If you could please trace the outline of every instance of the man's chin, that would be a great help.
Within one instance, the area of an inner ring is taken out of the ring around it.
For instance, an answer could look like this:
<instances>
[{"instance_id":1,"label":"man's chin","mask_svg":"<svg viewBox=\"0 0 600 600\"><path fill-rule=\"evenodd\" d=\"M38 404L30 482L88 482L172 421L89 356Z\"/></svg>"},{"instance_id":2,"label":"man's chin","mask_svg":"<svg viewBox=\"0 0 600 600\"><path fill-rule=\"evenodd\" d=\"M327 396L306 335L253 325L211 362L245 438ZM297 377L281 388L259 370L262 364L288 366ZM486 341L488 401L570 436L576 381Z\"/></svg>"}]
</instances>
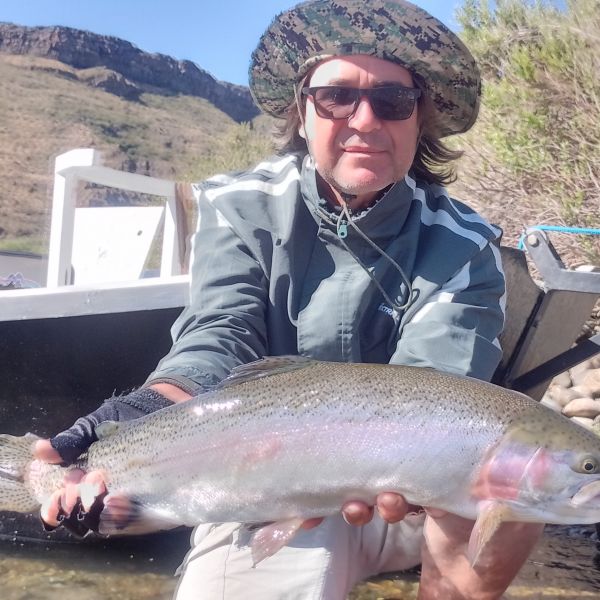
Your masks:
<instances>
[{"instance_id":1,"label":"man's chin","mask_svg":"<svg viewBox=\"0 0 600 600\"><path fill-rule=\"evenodd\" d=\"M334 169L331 171L320 172L321 178L334 190L339 194L353 196L357 199L353 202L348 202L349 207L355 209L368 206L372 201L376 197L393 182L392 173L386 173L385 177L380 173L363 167L359 168L353 167L349 169Z\"/></svg>"},{"instance_id":2,"label":"man's chin","mask_svg":"<svg viewBox=\"0 0 600 600\"><path fill-rule=\"evenodd\" d=\"M365 172L359 174L355 172L352 177L342 177L336 178L337 189L343 193L355 196L359 196L376 194L389 186L391 182L389 178L383 178L373 173Z\"/></svg>"}]
</instances>

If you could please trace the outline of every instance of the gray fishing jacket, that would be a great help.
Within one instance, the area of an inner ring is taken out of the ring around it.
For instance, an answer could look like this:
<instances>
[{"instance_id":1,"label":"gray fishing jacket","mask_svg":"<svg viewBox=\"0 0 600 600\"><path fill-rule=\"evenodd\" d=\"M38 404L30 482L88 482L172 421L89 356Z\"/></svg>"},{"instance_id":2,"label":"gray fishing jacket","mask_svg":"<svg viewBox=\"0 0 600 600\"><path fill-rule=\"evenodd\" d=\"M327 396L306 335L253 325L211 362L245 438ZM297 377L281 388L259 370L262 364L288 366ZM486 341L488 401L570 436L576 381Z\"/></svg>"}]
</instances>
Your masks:
<instances>
[{"instance_id":1,"label":"gray fishing jacket","mask_svg":"<svg viewBox=\"0 0 600 600\"><path fill-rule=\"evenodd\" d=\"M172 328L173 347L146 382L168 381L193 392L219 382L237 365L269 355L299 354L330 361L392 363L427 366L489 380L502 356L498 338L504 319L505 286L498 245L501 232L464 205L450 198L444 189L408 177L392 186L371 208L352 217L355 225L402 267L413 288L409 306L400 310L389 304L363 267L367 267L397 307L406 302L408 289L397 267L350 226L345 239L340 239L336 225L340 217L317 193L316 175L311 158L291 154L274 157L239 175L215 177L195 186L199 209L199 222L192 249L190 302Z\"/></svg>"}]
</instances>

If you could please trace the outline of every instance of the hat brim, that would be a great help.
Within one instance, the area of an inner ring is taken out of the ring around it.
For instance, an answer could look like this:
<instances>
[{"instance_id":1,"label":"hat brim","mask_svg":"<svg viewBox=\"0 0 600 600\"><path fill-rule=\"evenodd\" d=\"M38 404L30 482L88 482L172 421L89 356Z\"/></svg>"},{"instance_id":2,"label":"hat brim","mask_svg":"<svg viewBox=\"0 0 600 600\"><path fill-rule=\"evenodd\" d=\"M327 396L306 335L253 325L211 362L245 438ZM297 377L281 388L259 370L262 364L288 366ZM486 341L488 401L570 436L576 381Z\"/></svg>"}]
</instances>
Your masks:
<instances>
[{"instance_id":1,"label":"hat brim","mask_svg":"<svg viewBox=\"0 0 600 600\"><path fill-rule=\"evenodd\" d=\"M437 122L441 137L469 130L475 121L479 110L481 83L479 69L473 57L461 40L440 21L422 9L404 0L310 0L278 15L263 35L252 56L249 74L251 92L258 106L265 112L276 117L283 117L287 108L294 100L294 89L297 83L313 66L330 57L358 54L372 55L402 65L422 80L437 116Z\"/></svg>"}]
</instances>

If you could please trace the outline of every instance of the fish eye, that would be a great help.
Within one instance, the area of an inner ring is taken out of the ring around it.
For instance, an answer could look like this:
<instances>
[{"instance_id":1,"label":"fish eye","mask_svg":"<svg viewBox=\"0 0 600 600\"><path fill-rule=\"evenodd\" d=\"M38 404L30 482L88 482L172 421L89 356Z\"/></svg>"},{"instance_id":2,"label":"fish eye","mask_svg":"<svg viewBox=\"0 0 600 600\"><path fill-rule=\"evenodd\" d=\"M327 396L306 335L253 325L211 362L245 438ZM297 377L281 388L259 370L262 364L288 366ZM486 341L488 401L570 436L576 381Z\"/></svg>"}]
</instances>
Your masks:
<instances>
[{"instance_id":1,"label":"fish eye","mask_svg":"<svg viewBox=\"0 0 600 600\"><path fill-rule=\"evenodd\" d=\"M598 472L598 461L591 457L585 457L580 463L581 472L586 473L593 474Z\"/></svg>"}]
</instances>

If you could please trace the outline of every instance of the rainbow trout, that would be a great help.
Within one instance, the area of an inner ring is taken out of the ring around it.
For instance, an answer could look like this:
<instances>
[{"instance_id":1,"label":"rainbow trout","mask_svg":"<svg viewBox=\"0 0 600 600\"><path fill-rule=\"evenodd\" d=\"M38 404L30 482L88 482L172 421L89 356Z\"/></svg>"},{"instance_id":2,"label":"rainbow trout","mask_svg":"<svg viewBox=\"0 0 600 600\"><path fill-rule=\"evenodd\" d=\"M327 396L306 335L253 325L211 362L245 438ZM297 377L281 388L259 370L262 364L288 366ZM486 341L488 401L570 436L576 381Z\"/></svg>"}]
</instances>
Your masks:
<instances>
[{"instance_id":1,"label":"rainbow trout","mask_svg":"<svg viewBox=\"0 0 600 600\"><path fill-rule=\"evenodd\" d=\"M288 543L305 519L338 513L345 502L356 499L373 505L379 491L398 491L412 504L442 509L476 521L469 550L474 561L501 521L517 521L588 524L600 521L600 438L526 396L474 379L416 367L321 362L299 357L282 357L261 360L238 368L216 389L134 421L101 425L98 431L99 440L74 465L82 470L102 470L109 493L125 496L136 506L139 522L150 521L163 528L209 522L268 523L256 531L251 544L256 563ZM32 460L31 447L36 438L30 434L22 437L0 435L0 510L35 511L61 484L66 468ZM115 524L101 515L100 532L119 533Z\"/></svg>"}]
</instances>

